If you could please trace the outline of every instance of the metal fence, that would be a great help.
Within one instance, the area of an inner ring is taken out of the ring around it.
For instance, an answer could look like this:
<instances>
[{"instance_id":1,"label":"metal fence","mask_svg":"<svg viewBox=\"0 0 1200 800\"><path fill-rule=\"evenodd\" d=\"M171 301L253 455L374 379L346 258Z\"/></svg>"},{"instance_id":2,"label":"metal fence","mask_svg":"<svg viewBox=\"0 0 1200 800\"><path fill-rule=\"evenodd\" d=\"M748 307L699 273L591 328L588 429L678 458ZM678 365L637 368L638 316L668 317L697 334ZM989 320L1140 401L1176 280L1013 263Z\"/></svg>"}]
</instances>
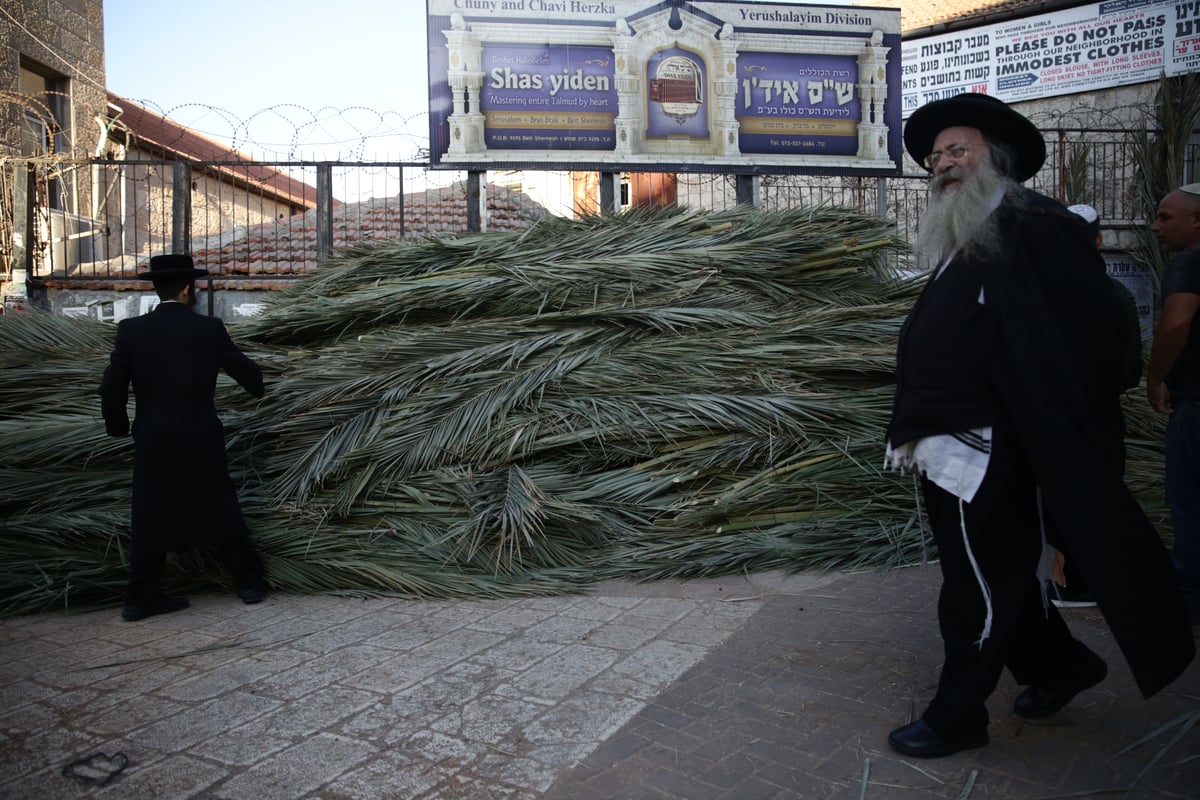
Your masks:
<instances>
[{"instance_id":1,"label":"metal fence","mask_svg":"<svg viewBox=\"0 0 1200 800\"><path fill-rule=\"evenodd\" d=\"M427 163L300 162L56 161L51 164L9 158L0 163L0 261L8 274L23 268L34 282L90 285L133 279L152 253L188 251L212 274L250 289L254 280L291 278L308 272L333 251L370 239L410 238L470 230L473 202L486 230L524 229L545 214L571 214L600 209L593 187L569 173L487 173L484 198L474 196L466 173L429 170ZM1147 224L1147 210L1138 207L1131 186L1135 178L1127 130L1046 130L1047 162L1029 186L1066 202L1087 202L1096 207L1106 228L1121 230ZM878 215L895 223L901 236L911 241L925 201L927 176L909 161L904 176L878 177L761 176L755 179L754 203L769 210L830 203ZM641 175L636 192L622 194L623 206L651 199L714 210L732 207L742 198L735 175L687 174ZM261 176L268 172L290 176L288 192ZM80 209L77 197L88 197L90 208Z\"/></svg>"}]
</instances>

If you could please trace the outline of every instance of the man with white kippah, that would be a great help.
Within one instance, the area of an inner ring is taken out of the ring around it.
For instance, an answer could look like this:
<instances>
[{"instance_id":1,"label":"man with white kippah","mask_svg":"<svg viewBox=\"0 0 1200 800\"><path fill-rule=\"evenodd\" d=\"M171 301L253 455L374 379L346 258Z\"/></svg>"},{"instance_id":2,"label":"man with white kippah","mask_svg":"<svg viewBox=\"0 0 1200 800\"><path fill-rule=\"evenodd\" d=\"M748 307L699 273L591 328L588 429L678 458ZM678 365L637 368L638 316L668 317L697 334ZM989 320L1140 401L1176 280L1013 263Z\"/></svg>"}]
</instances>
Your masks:
<instances>
[{"instance_id":1,"label":"man with white kippah","mask_svg":"<svg viewBox=\"0 0 1200 800\"><path fill-rule=\"evenodd\" d=\"M1200 325L1193 325L1200 307L1200 182L1183 186L1163 197L1151 229L1165 249L1176 253L1165 268L1161 286L1161 306L1147 370L1147 399L1157 412L1170 414L1166 437L1166 495L1174 533L1173 558L1194 630L1200 629Z\"/></svg>"}]
</instances>

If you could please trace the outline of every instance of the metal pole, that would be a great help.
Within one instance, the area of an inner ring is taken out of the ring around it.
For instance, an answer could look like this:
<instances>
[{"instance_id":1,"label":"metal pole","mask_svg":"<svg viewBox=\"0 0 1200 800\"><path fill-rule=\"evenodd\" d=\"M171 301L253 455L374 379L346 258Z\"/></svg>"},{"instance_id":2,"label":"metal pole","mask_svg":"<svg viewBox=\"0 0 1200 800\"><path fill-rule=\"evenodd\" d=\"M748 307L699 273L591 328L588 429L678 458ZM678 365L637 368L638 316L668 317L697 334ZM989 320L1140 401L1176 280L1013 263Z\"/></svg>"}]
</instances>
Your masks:
<instances>
[{"instance_id":1,"label":"metal pole","mask_svg":"<svg viewBox=\"0 0 1200 800\"><path fill-rule=\"evenodd\" d=\"M35 227L37 195L36 168L32 161L27 164L25 211L24 229L25 233L25 264L26 274L29 278L34 276L34 233Z\"/></svg>"},{"instance_id":2,"label":"metal pole","mask_svg":"<svg viewBox=\"0 0 1200 800\"><path fill-rule=\"evenodd\" d=\"M191 200L191 165L186 162L178 161L173 164L172 230L172 252L178 254L190 254Z\"/></svg>"},{"instance_id":3,"label":"metal pole","mask_svg":"<svg viewBox=\"0 0 1200 800\"><path fill-rule=\"evenodd\" d=\"M333 248L333 205L332 182L332 163L327 162L316 165L316 233L317 259L318 263L322 263L331 255Z\"/></svg>"},{"instance_id":4,"label":"metal pole","mask_svg":"<svg viewBox=\"0 0 1200 800\"><path fill-rule=\"evenodd\" d=\"M467 179L467 231L473 233L480 233L483 228L482 224L484 196L482 187L483 177L487 173L480 171L469 171Z\"/></svg>"},{"instance_id":5,"label":"metal pole","mask_svg":"<svg viewBox=\"0 0 1200 800\"><path fill-rule=\"evenodd\" d=\"M601 214L610 213L614 214L619 212L620 197L619 193L620 181L620 172L601 172L599 178L599 185L600 195L599 202Z\"/></svg>"},{"instance_id":6,"label":"metal pole","mask_svg":"<svg viewBox=\"0 0 1200 800\"><path fill-rule=\"evenodd\" d=\"M399 235L402 240L405 234L405 219L404 215L405 209L405 188L404 168L401 164L399 168L399 182L400 186L399 191Z\"/></svg>"},{"instance_id":7,"label":"metal pole","mask_svg":"<svg viewBox=\"0 0 1200 800\"><path fill-rule=\"evenodd\" d=\"M737 205L749 205L757 208L760 203L760 177L756 175L748 175L740 174L735 176L736 186L736 199Z\"/></svg>"}]
</instances>

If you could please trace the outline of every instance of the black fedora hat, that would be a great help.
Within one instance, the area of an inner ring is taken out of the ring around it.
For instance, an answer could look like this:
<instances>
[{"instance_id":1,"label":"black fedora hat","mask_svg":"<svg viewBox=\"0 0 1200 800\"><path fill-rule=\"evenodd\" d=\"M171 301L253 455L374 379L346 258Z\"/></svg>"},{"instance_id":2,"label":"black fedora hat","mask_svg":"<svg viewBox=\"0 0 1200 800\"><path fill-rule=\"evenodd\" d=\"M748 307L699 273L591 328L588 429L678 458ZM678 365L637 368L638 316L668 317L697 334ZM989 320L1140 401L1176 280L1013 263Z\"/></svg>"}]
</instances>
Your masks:
<instances>
[{"instance_id":1,"label":"black fedora hat","mask_svg":"<svg viewBox=\"0 0 1200 800\"><path fill-rule=\"evenodd\" d=\"M1045 161L1046 151L1044 139L1033 123L999 99L981 93L965 93L953 97L928 103L914 111L905 126L904 139L906 148L914 160L924 168L924 159L932 152L934 142L939 133L947 128L961 126L977 128L990 140L1005 142L1013 148L1017 157L1014 176L1018 182L1023 182L1037 173Z\"/></svg>"},{"instance_id":2,"label":"black fedora hat","mask_svg":"<svg viewBox=\"0 0 1200 800\"><path fill-rule=\"evenodd\" d=\"M149 271L138 274L138 279L151 281L166 280L175 280L183 278L194 278L208 275L207 270L195 267L191 256L179 254L165 254L151 257Z\"/></svg>"}]
</instances>

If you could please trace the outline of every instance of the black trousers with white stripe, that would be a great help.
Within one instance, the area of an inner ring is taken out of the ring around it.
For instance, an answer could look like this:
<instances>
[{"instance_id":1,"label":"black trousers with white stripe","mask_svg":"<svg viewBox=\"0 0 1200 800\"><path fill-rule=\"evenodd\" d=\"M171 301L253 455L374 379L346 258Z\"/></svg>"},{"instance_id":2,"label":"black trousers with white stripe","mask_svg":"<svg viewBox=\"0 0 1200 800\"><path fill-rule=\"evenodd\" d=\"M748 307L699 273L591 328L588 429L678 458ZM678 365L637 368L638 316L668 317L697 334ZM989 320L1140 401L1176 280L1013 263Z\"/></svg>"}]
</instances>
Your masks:
<instances>
[{"instance_id":1,"label":"black trousers with white stripe","mask_svg":"<svg viewBox=\"0 0 1200 800\"><path fill-rule=\"evenodd\" d=\"M1054 605L1044 606L1036 571L1043 548L1036 485L1020 443L1004 421L993 426L992 452L985 477L972 502L966 503L927 480L922 481L927 514L939 554L943 581L938 604L939 624L944 645L944 661L936 693L922 717L933 729L946 736L988 725L987 702L1007 666L1018 684L1053 685L1087 658L1088 648L1072 636ZM992 618L990 634L979 644L989 606L972 562L976 564L989 593Z\"/></svg>"}]
</instances>

